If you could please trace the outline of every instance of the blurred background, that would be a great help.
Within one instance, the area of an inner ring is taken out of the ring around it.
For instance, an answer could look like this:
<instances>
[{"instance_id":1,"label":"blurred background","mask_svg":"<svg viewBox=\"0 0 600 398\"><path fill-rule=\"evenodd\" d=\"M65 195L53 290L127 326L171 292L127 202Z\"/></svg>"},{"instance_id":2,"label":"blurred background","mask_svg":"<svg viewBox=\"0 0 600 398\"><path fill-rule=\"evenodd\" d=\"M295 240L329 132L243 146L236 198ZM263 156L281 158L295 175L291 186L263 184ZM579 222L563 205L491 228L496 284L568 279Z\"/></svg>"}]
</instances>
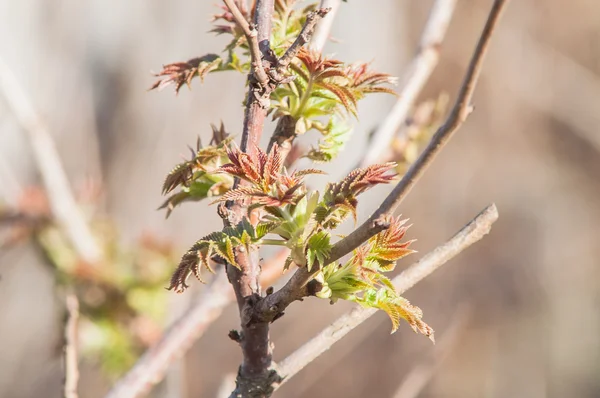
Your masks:
<instances>
[{"instance_id":1,"label":"blurred background","mask_svg":"<svg viewBox=\"0 0 600 398\"><path fill-rule=\"evenodd\" d=\"M400 208L414 225L408 233L419 253L403 261L398 271L449 237L488 204L495 201L501 216L489 235L405 295L425 312L425 319L436 331L437 347L404 325L392 336L386 314L379 314L331 349L274 395L280 397L392 397L406 377L430 377L420 397L600 397L600 388L600 114L600 3L592 0L512 0L493 41L474 100L476 110ZM98 220L93 231L106 238L116 265L133 262L138 272L151 263L154 271L148 286L171 272L177 258L198 238L221 227L221 220L206 202L182 205L168 220L157 208L163 201L160 184L199 134L207 142L211 134L210 124L223 122L230 133L241 133L244 76L234 73L220 73L192 83L192 90L147 92L162 64L220 51L228 40L208 33L216 1L0 0L0 58L12 71L53 138L69 180L87 215ZM63 282L40 247L54 241L51 234L38 241L11 235L0 256L0 398L60 397L62 380ZM371 61L374 69L401 77L416 50L432 1L380 0L376 2L354 1L342 4L325 52L345 61ZM235 373L241 357L238 347L227 338L227 332L238 325L237 310L232 305L153 392L153 397L214 397L225 375ZM0 200L5 208L46 209L39 169L27 135L2 95L0 101ZM453 100L492 1L459 0L441 52L441 61L419 100L435 99L444 91ZM353 305L312 299L292 306L272 327L276 361L283 358ZM359 104L360 121L343 156L323 167L330 175L310 181L315 186L339 179L360 157L368 136L395 103L392 96L371 96ZM131 355L93 350L81 359L80 397L103 397ZM157 304L156 322L138 324L138 344L155 342L162 323L175 318L204 286L193 281L193 289L179 296L160 288L149 296L126 297L131 306ZM98 336L105 348L131 349L119 339L118 330L89 326L83 336ZM365 219L387 192L385 187L374 189L359 206L359 219ZM94 302L93 288L85 290Z\"/></svg>"}]
</instances>

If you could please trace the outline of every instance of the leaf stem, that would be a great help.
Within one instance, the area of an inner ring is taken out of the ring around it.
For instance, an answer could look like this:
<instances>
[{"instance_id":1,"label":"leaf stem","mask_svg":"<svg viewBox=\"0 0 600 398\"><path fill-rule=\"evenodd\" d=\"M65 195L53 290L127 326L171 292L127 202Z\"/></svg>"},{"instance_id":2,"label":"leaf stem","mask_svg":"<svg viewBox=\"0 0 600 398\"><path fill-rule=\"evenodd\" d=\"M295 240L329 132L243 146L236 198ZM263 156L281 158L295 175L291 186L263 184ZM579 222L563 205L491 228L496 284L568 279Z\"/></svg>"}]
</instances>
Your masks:
<instances>
[{"instance_id":1,"label":"leaf stem","mask_svg":"<svg viewBox=\"0 0 600 398\"><path fill-rule=\"evenodd\" d=\"M286 241L282 240L272 239L262 239L261 242L261 244L265 245L278 246L286 246Z\"/></svg>"}]
</instances>

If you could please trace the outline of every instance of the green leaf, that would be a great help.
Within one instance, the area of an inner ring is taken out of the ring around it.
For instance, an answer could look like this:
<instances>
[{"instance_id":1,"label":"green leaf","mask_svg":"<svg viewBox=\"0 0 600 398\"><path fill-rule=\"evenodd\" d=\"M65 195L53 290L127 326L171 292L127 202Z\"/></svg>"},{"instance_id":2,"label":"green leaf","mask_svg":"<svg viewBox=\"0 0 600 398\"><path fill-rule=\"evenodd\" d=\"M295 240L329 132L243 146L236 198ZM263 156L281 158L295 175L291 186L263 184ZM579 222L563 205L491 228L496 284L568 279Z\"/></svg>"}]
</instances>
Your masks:
<instances>
[{"instance_id":1,"label":"green leaf","mask_svg":"<svg viewBox=\"0 0 600 398\"><path fill-rule=\"evenodd\" d=\"M352 130L352 128L339 118L335 117L331 117L325 131L323 131L323 138L320 139L317 148L312 148L306 156L310 159L317 162L329 162L336 158L343 149L350 138Z\"/></svg>"},{"instance_id":2,"label":"green leaf","mask_svg":"<svg viewBox=\"0 0 600 398\"><path fill-rule=\"evenodd\" d=\"M307 245L307 254L306 258L307 262L307 268L310 272L316 260L320 268L326 265L325 262L331 250L332 246L330 242L330 233L326 231L320 231L311 236L308 240Z\"/></svg>"}]
</instances>

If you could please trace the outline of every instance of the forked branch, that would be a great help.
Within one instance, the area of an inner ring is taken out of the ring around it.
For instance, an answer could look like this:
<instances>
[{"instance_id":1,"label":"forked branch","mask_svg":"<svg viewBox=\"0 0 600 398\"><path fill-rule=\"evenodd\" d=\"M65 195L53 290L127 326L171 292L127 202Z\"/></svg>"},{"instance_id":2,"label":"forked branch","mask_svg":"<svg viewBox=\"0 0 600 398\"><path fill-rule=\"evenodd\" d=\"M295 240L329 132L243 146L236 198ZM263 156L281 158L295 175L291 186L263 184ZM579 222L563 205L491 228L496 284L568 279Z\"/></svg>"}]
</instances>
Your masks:
<instances>
[{"instance_id":1,"label":"forked branch","mask_svg":"<svg viewBox=\"0 0 600 398\"><path fill-rule=\"evenodd\" d=\"M262 64L262 55L259 47L258 32L254 23L250 25L236 4L234 0L223 0L235 19L236 23L243 31L247 41L250 53L252 70L254 76L261 85L266 85L269 79Z\"/></svg>"},{"instance_id":2,"label":"forked branch","mask_svg":"<svg viewBox=\"0 0 600 398\"><path fill-rule=\"evenodd\" d=\"M465 121L472 109L471 101L493 33L499 21L507 0L495 0L470 62L452 111L445 122L434 135L428 145L420 156L371 217L349 235L335 244L326 263L330 263L349 253L373 236L385 228L384 221L386 216L394 212L429 166L458 129ZM271 321L281 314L290 303L301 298L309 293L311 289L307 288L313 273L309 272L304 268L300 268L282 289L275 293L262 299L255 305L253 318L261 322Z\"/></svg>"}]
</instances>

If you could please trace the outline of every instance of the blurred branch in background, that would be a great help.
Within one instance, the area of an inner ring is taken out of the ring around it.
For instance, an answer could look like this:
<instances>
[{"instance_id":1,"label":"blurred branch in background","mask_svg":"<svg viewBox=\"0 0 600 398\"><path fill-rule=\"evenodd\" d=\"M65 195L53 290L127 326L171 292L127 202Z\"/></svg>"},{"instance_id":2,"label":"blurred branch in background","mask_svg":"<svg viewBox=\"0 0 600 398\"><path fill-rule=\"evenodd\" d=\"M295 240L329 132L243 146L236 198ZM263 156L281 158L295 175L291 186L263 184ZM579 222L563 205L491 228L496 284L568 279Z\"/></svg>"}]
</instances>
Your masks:
<instances>
[{"instance_id":1,"label":"blurred branch in background","mask_svg":"<svg viewBox=\"0 0 600 398\"><path fill-rule=\"evenodd\" d=\"M225 270L221 268L211 283L197 299L197 304L193 305L189 310L164 333L160 340L144 353L124 377L117 382L105 398L134 398L149 392L152 387L161 380L172 363L183 356L189 349L196 339L200 337L209 325L220 316L225 307L234 300Z\"/></svg>"},{"instance_id":2,"label":"blurred branch in background","mask_svg":"<svg viewBox=\"0 0 600 398\"><path fill-rule=\"evenodd\" d=\"M92 265L99 263L103 256L102 250L95 239L86 219L75 199L51 134L41 119L35 111L25 92L8 66L0 58L0 91L16 118L27 135L40 173L42 178L52 212L65 231L79 255L83 260Z\"/></svg>"},{"instance_id":3,"label":"blurred branch in background","mask_svg":"<svg viewBox=\"0 0 600 398\"><path fill-rule=\"evenodd\" d=\"M389 150L389 145L399 128L405 122L412 107L438 62L441 46L456 5L456 0L436 0L432 7L428 20L422 35L417 54L409 66L407 71L403 78L398 100L391 111L377 129L372 137L372 142L359 166L364 167L379 162L385 151Z\"/></svg>"},{"instance_id":4,"label":"blurred branch in background","mask_svg":"<svg viewBox=\"0 0 600 398\"><path fill-rule=\"evenodd\" d=\"M64 398L78 398L78 393L79 369L78 364L79 360L78 353L78 330L79 308L79 302L76 295L72 293L67 293L65 305L67 310L67 314L64 332L65 345L64 348L64 370L65 374L64 387Z\"/></svg>"},{"instance_id":5,"label":"blurred branch in background","mask_svg":"<svg viewBox=\"0 0 600 398\"><path fill-rule=\"evenodd\" d=\"M499 218L496 206L492 204L486 208L447 242L433 250L392 280L395 287L400 295L411 288L461 252L484 237L491 230L492 224ZM373 309L357 307L338 319L292 354L279 363L278 371L282 375L283 380L278 387L282 385L304 368L352 330L364 322L377 312Z\"/></svg>"},{"instance_id":6,"label":"blurred branch in background","mask_svg":"<svg viewBox=\"0 0 600 398\"><path fill-rule=\"evenodd\" d=\"M224 269L220 269L210 284L206 286L188 310L171 325L158 342L142 355L133 367L117 382L105 398L134 398L149 392L154 385L161 381L171 364L182 357L191 347L193 343L203 335L206 330L222 313L226 306L234 302L235 298ZM288 249L282 249L263 265L263 272L261 276L261 286L268 286L276 281L282 274L282 266L289 253Z\"/></svg>"},{"instance_id":7,"label":"blurred branch in background","mask_svg":"<svg viewBox=\"0 0 600 398\"><path fill-rule=\"evenodd\" d=\"M309 45L310 49L319 53L323 51L325 45L329 37L336 15L341 4L341 0L321 0L318 8L323 9L329 9L328 13L316 27L313 36Z\"/></svg>"}]
</instances>

